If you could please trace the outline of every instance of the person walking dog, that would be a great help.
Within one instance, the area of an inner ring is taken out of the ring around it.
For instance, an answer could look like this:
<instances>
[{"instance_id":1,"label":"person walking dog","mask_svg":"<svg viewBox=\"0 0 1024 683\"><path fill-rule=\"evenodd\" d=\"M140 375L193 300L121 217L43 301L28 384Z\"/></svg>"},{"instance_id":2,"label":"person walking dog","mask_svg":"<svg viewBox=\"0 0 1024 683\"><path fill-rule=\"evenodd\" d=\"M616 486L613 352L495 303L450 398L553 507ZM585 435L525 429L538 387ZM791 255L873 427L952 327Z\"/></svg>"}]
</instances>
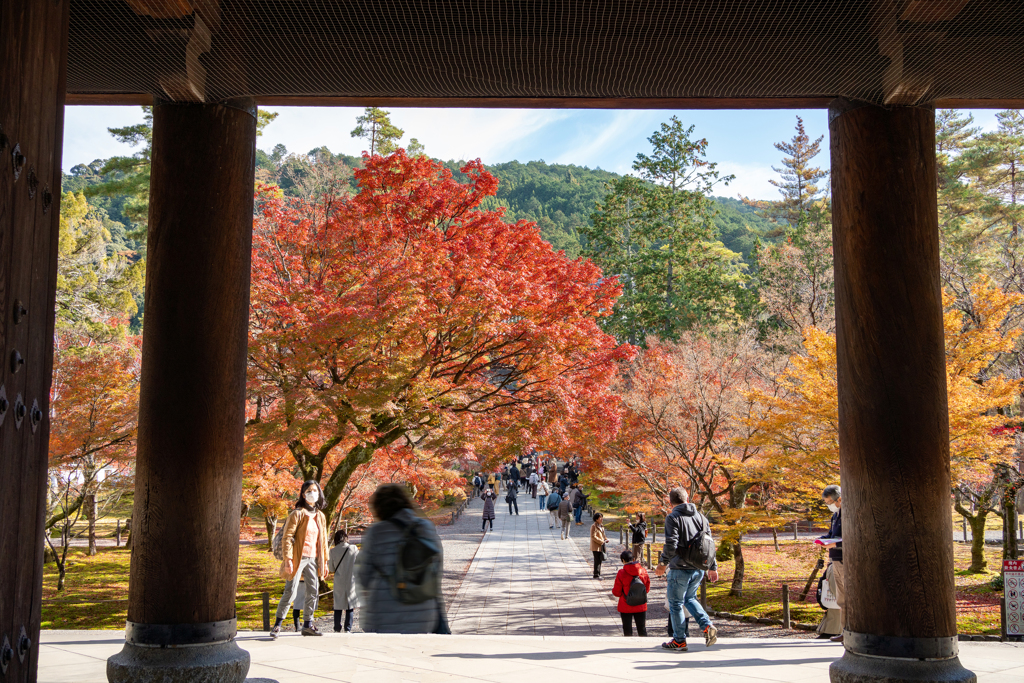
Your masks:
<instances>
[{"instance_id":1,"label":"person walking dog","mask_svg":"<svg viewBox=\"0 0 1024 683\"><path fill-rule=\"evenodd\" d=\"M348 633L352 631L354 623L354 612L357 600L356 588L354 578L354 569L359 550L356 546L348 543L348 532L342 529L335 532L334 539L334 546L330 552L328 566L334 577L333 586L334 632L342 632L342 619L344 615L344 632Z\"/></svg>"},{"instance_id":2,"label":"person walking dog","mask_svg":"<svg viewBox=\"0 0 1024 683\"><path fill-rule=\"evenodd\" d=\"M624 566L617 572L612 595L619 598L617 609L621 617L624 635L628 637L632 636L632 625L635 620L637 634L641 637L647 637L646 626L647 598L650 588L650 579L646 570L639 561L635 561L633 553L627 550L621 553L620 558Z\"/></svg>"},{"instance_id":3,"label":"person walking dog","mask_svg":"<svg viewBox=\"0 0 1024 683\"><path fill-rule=\"evenodd\" d=\"M688 502L688 493L682 487L670 490L669 499L674 508L665 520L664 531L665 539L656 574L662 577L668 568L667 594L671 609L670 613L674 629L673 638L661 646L665 650L683 652L688 650L684 628L683 605L696 620L704 635L706 646L712 646L717 640L717 629L696 597L696 593L705 575L706 568L709 581L717 581L718 575L713 542L710 536L710 525L706 517Z\"/></svg>"},{"instance_id":4,"label":"person walking dog","mask_svg":"<svg viewBox=\"0 0 1024 683\"><path fill-rule=\"evenodd\" d=\"M313 480L307 480L302 484L295 508L289 515L282 530L281 545L283 558L279 574L286 582L276 613L275 625L271 630L271 636L275 638L281 631L281 625L289 607L295 600L300 578L306 583L302 636L322 636L313 621L317 605L319 580L328 576L327 527L325 516L321 511L326 502L318 483Z\"/></svg>"}]
</instances>

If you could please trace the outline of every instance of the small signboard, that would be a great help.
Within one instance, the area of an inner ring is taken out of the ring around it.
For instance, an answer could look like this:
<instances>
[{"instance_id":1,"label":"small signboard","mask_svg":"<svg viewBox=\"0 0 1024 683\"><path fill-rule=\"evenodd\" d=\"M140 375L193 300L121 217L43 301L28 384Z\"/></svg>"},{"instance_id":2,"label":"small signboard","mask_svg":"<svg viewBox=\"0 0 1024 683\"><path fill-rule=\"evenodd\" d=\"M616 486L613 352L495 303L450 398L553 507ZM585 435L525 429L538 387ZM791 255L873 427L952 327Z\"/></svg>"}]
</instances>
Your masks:
<instances>
[{"instance_id":1,"label":"small signboard","mask_svg":"<svg viewBox=\"0 0 1024 683\"><path fill-rule=\"evenodd\" d=\"M1013 560L1003 559L1004 594L1006 607L1006 633L1010 636L1019 636L1024 634L1024 560Z\"/></svg>"}]
</instances>

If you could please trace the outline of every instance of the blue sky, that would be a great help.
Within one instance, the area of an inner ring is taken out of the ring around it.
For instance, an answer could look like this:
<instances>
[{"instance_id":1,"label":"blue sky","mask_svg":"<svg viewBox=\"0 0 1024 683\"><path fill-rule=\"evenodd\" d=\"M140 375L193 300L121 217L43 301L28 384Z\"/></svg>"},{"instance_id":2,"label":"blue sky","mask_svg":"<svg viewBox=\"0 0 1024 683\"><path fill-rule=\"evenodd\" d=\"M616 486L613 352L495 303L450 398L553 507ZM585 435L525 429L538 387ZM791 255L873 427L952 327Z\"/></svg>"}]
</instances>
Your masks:
<instances>
[{"instance_id":1,"label":"blue sky","mask_svg":"<svg viewBox=\"0 0 1024 683\"><path fill-rule=\"evenodd\" d=\"M428 154L441 159L481 159L486 163L539 160L600 168L621 173L629 172L636 154L650 150L647 138L673 114L695 127L694 136L708 138L708 160L718 162L721 174L735 174L737 179L717 193L733 197L739 194L761 199L777 197L777 190L768 183L781 156L772 143L792 138L797 115L802 116L809 136L825 135L819 165L828 167L827 111L823 110L722 110L718 111L441 109L393 109L391 113L392 122L407 132L403 142L414 136L424 145ZM289 151L302 153L325 145L334 152L358 155L364 147L363 141L349 136L361 108L269 107L280 114L259 139L258 146L264 150L283 143ZM66 110L63 166L66 171L77 164L132 151L109 136L106 129L142 121L140 107L73 107ZM995 110L973 110L977 125L989 130L995 127Z\"/></svg>"}]
</instances>

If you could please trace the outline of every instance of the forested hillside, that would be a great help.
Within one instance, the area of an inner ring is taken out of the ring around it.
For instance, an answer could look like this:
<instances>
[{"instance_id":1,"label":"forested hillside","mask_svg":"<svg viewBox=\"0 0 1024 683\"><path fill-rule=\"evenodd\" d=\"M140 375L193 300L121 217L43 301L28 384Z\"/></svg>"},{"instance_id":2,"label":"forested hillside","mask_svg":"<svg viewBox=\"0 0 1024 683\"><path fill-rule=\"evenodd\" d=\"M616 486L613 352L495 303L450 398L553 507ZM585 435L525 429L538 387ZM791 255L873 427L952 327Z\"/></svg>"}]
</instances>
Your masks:
<instances>
[{"instance_id":1,"label":"forested hillside","mask_svg":"<svg viewBox=\"0 0 1024 683\"><path fill-rule=\"evenodd\" d=\"M589 224L596 204L606 196L608 184L618 178L619 174L574 165L511 161L487 166L500 181L497 196L486 199L482 208L490 210L502 206L506 208L506 217L511 223L521 219L536 222L545 240L574 258L581 253L585 239L580 232L581 226ZM304 154L293 154L281 145L270 151L257 150L258 179L278 184L287 195L297 196L310 187L311 169L329 162L335 173L354 192L356 187L350 171L362 162L361 158L332 152L324 146ZM755 212L754 208L734 198L716 196L717 214L714 219L722 242L730 250L741 254L748 264L756 239L765 237L775 226ZM129 250L144 254L145 241L133 238L132 222L125 212L126 205L131 199L128 195L98 196L90 196L90 204L110 234L109 252ZM64 178L63 191L82 192L92 185L117 178L117 173L100 174L106 160L96 160L88 164L77 164ZM461 162L449 161L444 163L458 178Z\"/></svg>"},{"instance_id":2,"label":"forested hillside","mask_svg":"<svg viewBox=\"0 0 1024 683\"><path fill-rule=\"evenodd\" d=\"M507 220L513 222L521 219L536 222L545 240L574 258L581 253L584 239L579 229L591 222L591 215L608 190L608 185L621 176L611 172L568 164L549 164L543 161L512 161L487 166L500 181L496 197L487 198L481 207L487 210L505 206ZM299 195L323 180L311 171L314 166L322 171L325 165L333 167L335 178L347 179L348 186L355 192L351 169L362 162L360 158L331 152L325 147L312 150L307 154L291 154L282 145L269 152L257 151L258 177L279 185L286 194ZM765 235L775 226L755 213L754 208L732 198L718 197L716 201L718 213L714 220L726 248L741 254L748 263L756 239ZM462 163L454 160L443 163L458 178Z\"/></svg>"}]
</instances>

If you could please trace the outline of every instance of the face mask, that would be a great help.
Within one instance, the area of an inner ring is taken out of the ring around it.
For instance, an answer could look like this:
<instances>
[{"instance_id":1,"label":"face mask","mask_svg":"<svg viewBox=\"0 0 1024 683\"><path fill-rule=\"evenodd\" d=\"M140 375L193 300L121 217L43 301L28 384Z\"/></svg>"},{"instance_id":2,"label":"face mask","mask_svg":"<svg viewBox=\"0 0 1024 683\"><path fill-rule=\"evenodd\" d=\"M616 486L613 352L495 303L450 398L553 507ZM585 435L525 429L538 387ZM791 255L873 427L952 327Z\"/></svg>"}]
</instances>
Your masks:
<instances>
[{"instance_id":1,"label":"face mask","mask_svg":"<svg viewBox=\"0 0 1024 683\"><path fill-rule=\"evenodd\" d=\"M318 490L312 489L308 489L306 492L304 497L307 503L311 505L311 506L316 504L319 498Z\"/></svg>"},{"instance_id":2,"label":"face mask","mask_svg":"<svg viewBox=\"0 0 1024 683\"><path fill-rule=\"evenodd\" d=\"M830 503L826 505L830 511L834 513L838 512L840 508L834 503Z\"/></svg>"}]
</instances>

